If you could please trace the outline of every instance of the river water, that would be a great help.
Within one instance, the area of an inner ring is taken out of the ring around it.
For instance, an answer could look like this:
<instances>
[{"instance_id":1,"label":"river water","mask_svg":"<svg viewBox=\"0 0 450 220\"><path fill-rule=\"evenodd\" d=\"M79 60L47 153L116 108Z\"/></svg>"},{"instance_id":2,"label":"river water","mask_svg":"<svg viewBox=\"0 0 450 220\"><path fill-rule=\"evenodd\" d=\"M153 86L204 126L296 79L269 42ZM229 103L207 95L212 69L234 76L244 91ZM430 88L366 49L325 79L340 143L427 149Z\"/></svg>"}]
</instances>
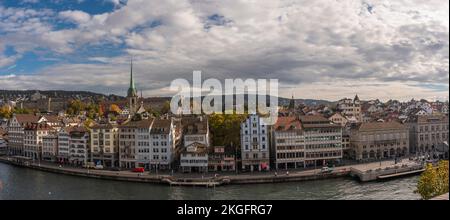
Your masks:
<instances>
[{"instance_id":1,"label":"river water","mask_svg":"<svg viewBox=\"0 0 450 220\"><path fill-rule=\"evenodd\" d=\"M94 179L49 173L0 163L0 200L31 199L29 200L46 199L58 200L101 199L126 200L141 199L150 200L155 199L168 200L231 200L264 200L268 199L279 200L325 200L329 199L334 200L413 200L420 199L420 195L413 193L417 186L418 176L407 177L381 182L360 183L350 178L345 178L303 182L271 184L243 185L233 185L214 188L174 187L141 183L124 182Z\"/></svg>"}]
</instances>

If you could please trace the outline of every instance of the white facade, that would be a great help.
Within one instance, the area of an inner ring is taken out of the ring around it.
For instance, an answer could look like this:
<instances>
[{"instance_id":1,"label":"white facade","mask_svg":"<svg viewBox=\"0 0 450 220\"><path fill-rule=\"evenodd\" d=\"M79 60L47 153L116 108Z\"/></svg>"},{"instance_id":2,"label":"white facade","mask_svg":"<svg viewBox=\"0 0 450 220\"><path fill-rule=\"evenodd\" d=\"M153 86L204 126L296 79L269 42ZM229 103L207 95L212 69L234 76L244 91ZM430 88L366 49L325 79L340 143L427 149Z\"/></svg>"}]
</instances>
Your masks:
<instances>
[{"instance_id":1,"label":"white facade","mask_svg":"<svg viewBox=\"0 0 450 220\"><path fill-rule=\"evenodd\" d=\"M58 137L55 135L47 135L49 136L44 136L42 140L42 158L43 160L52 161L56 161L57 156L58 144Z\"/></svg>"},{"instance_id":2,"label":"white facade","mask_svg":"<svg viewBox=\"0 0 450 220\"><path fill-rule=\"evenodd\" d=\"M58 131L57 135L58 141L58 155L57 155L59 163L60 162L67 162L69 158L69 150L70 138L68 130L68 128L62 128Z\"/></svg>"},{"instance_id":3,"label":"white facade","mask_svg":"<svg viewBox=\"0 0 450 220\"><path fill-rule=\"evenodd\" d=\"M24 130L24 137L23 144L24 152L24 156L28 157L34 160L41 160L42 158L42 145L43 137L50 135L53 131L53 129L49 126L45 124L33 124L29 126L27 126Z\"/></svg>"},{"instance_id":4,"label":"white facade","mask_svg":"<svg viewBox=\"0 0 450 220\"><path fill-rule=\"evenodd\" d=\"M164 169L168 169L172 168L171 164L172 164L175 158L176 143L176 139L177 139L173 121L172 119L156 119L150 133L150 151L149 156L150 160L150 164L156 167Z\"/></svg>"},{"instance_id":5,"label":"white facade","mask_svg":"<svg viewBox=\"0 0 450 220\"><path fill-rule=\"evenodd\" d=\"M80 130L73 130L72 132L71 130L69 137L70 137L69 152L69 160L72 164L81 165L87 164L89 160L89 132Z\"/></svg>"},{"instance_id":6,"label":"white facade","mask_svg":"<svg viewBox=\"0 0 450 220\"><path fill-rule=\"evenodd\" d=\"M146 120L136 121L131 121L124 125L120 126L119 131L119 163L120 167L129 169L139 167L146 167L149 162L150 140L150 132L153 123L153 119Z\"/></svg>"},{"instance_id":7,"label":"white facade","mask_svg":"<svg viewBox=\"0 0 450 220\"><path fill-rule=\"evenodd\" d=\"M242 165L243 169L247 169L252 171L255 170L269 169L269 149L268 130L267 125L264 124L258 115L250 115L241 125L241 147Z\"/></svg>"},{"instance_id":8,"label":"white facade","mask_svg":"<svg viewBox=\"0 0 450 220\"><path fill-rule=\"evenodd\" d=\"M150 137L150 133L151 127L147 127L145 128L137 128L136 131L136 144L137 154L136 152L137 162L139 167L144 167L149 168L150 159L151 155L150 152L151 150L150 145L151 147L150 141L151 141Z\"/></svg>"},{"instance_id":9,"label":"white facade","mask_svg":"<svg viewBox=\"0 0 450 220\"><path fill-rule=\"evenodd\" d=\"M359 123L362 120L361 103L357 95L356 97L352 100L353 99L344 99L339 101L338 105L338 109L342 111L342 114L348 118L354 117Z\"/></svg>"},{"instance_id":10,"label":"white facade","mask_svg":"<svg viewBox=\"0 0 450 220\"><path fill-rule=\"evenodd\" d=\"M90 132L90 141L91 155L92 161L96 164L100 164L106 167L114 167L118 166L118 162L119 158L118 159L119 149L119 131L118 127L110 124L105 124L103 125L97 125L92 128Z\"/></svg>"},{"instance_id":11,"label":"white facade","mask_svg":"<svg viewBox=\"0 0 450 220\"><path fill-rule=\"evenodd\" d=\"M183 172L207 172L208 170L208 156L207 147L203 144L197 143L193 143L185 148L180 157L180 166Z\"/></svg>"},{"instance_id":12,"label":"white facade","mask_svg":"<svg viewBox=\"0 0 450 220\"><path fill-rule=\"evenodd\" d=\"M334 124L327 119L320 116L300 116L299 118L295 117L279 117L277 122L274 126L273 133L273 139L275 154L276 169L280 168L285 169L321 165L325 165L338 159L342 158L342 129L340 125Z\"/></svg>"},{"instance_id":13,"label":"white facade","mask_svg":"<svg viewBox=\"0 0 450 220\"><path fill-rule=\"evenodd\" d=\"M7 128L9 141L8 144L10 152L10 154L15 155L24 155L24 129L27 123L37 123L40 117L29 114L30 115L14 115L10 120Z\"/></svg>"}]
</instances>

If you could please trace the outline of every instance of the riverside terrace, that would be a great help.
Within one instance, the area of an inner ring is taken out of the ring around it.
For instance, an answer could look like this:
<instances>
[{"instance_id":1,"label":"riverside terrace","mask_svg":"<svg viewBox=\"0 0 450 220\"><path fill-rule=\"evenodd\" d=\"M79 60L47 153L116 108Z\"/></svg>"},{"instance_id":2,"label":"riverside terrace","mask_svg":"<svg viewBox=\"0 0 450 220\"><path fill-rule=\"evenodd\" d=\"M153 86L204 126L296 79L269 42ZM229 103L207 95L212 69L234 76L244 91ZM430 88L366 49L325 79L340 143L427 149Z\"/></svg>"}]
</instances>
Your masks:
<instances>
[{"instance_id":1,"label":"riverside terrace","mask_svg":"<svg viewBox=\"0 0 450 220\"><path fill-rule=\"evenodd\" d=\"M213 173L205 174L158 173L160 174L148 173L134 173L130 171L117 171L97 170L68 167L60 167L51 163L34 163L30 161L24 161L19 158L0 157L0 162L6 163L38 170L68 175L111 180L135 182L141 182L159 184L165 184L173 186L199 186L212 187L231 184L250 184L273 183L289 182L313 180L325 179L342 177L355 176L352 172L355 170L373 170L378 168L382 169L395 166L403 167L406 165L414 167L418 164L408 160L402 160L395 165L393 161L388 161L364 164L353 165L337 167L329 172L324 172L318 169L298 171L294 171L283 173L270 172L262 173L246 173L242 174L230 173L226 173L219 175ZM402 175L401 170L396 175L391 177L398 177ZM411 172L405 172L404 175L411 175ZM420 173L420 171L414 173Z\"/></svg>"}]
</instances>

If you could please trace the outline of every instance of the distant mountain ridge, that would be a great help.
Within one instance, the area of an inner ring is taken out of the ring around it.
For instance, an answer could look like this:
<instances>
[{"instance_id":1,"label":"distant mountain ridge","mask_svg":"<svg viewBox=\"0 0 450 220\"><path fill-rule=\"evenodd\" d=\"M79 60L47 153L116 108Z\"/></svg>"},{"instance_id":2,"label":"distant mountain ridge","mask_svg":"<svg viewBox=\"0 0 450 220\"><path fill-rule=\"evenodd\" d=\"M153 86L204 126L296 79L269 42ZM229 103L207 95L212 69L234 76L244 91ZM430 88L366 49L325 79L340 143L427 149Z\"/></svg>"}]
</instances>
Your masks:
<instances>
[{"instance_id":1,"label":"distant mountain ridge","mask_svg":"<svg viewBox=\"0 0 450 220\"><path fill-rule=\"evenodd\" d=\"M66 98L89 97L99 99L101 98L109 100L118 100L126 97L113 94L105 95L107 94L98 93L87 91L77 91L55 90L0 90L0 98L23 97L29 97L37 92L47 97L54 98ZM294 99L297 104L302 103L306 105L329 105L335 102L325 100L307 99ZM279 97L279 105L288 105L292 98ZM166 100L170 101L172 97L145 97L146 100L156 99L161 100ZM248 95L246 93L244 96L246 101L248 99ZM271 96L267 96L268 100ZM223 95L223 99L226 97Z\"/></svg>"}]
</instances>

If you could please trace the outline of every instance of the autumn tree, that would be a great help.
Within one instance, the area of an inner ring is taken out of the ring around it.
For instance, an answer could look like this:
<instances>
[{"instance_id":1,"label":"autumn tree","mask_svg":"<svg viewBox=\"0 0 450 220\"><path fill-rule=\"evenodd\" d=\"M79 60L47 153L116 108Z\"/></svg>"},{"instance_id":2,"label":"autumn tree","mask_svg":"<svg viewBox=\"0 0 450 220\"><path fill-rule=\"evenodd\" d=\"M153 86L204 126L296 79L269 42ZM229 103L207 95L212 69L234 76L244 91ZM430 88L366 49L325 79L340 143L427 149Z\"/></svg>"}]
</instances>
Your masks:
<instances>
[{"instance_id":1,"label":"autumn tree","mask_svg":"<svg viewBox=\"0 0 450 220\"><path fill-rule=\"evenodd\" d=\"M110 107L110 111L114 112L118 114L120 114L122 111L119 106L115 104L111 104Z\"/></svg>"},{"instance_id":2,"label":"autumn tree","mask_svg":"<svg viewBox=\"0 0 450 220\"><path fill-rule=\"evenodd\" d=\"M1 107L0 108L0 118L10 118L12 114L11 108L9 106L5 105Z\"/></svg>"},{"instance_id":3,"label":"autumn tree","mask_svg":"<svg viewBox=\"0 0 450 220\"><path fill-rule=\"evenodd\" d=\"M416 192L420 194L422 198L427 200L432 198L449 192L449 170L448 161L440 161L437 167L435 167L431 164L427 164L426 169L422 174L419 179L419 180Z\"/></svg>"},{"instance_id":4,"label":"autumn tree","mask_svg":"<svg viewBox=\"0 0 450 220\"><path fill-rule=\"evenodd\" d=\"M66 113L72 116L79 115L81 111L83 111L85 108L85 104L80 100L74 100L70 101L69 105L66 111Z\"/></svg>"},{"instance_id":5,"label":"autumn tree","mask_svg":"<svg viewBox=\"0 0 450 220\"><path fill-rule=\"evenodd\" d=\"M232 144L238 150L240 146L240 125L247 116L242 114L213 114L209 116L209 125L211 129L212 137L212 141L214 145L219 146L228 146Z\"/></svg>"}]
</instances>

